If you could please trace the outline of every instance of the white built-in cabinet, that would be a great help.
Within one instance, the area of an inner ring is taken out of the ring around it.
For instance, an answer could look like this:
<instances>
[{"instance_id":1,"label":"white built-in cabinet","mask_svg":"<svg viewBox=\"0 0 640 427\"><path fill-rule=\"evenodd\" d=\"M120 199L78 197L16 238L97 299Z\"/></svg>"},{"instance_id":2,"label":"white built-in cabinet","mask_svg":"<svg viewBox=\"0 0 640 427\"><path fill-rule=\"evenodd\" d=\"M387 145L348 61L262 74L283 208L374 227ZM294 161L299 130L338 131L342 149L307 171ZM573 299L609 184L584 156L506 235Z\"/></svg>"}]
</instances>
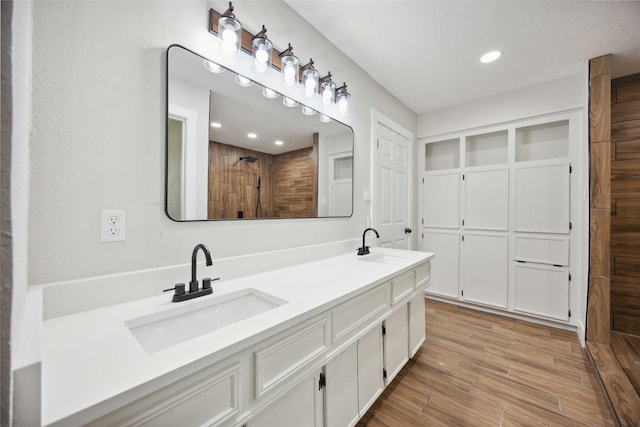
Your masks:
<instances>
[{"instance_id":1,"label":"white built-in cabinet","mask_svg":"<svg viewBox=\"0 0 640 427\"><path fill-rule=\"evenodd\" d=\"M431 278L430 260L410 270L399 273L385 281L284 330L261 340L219 362L165 386L158 392L144 396L86 425L210 426L287 427L353 426L367 411L402 367L416 352L425 340L425 320L424 291Z\"/></svg>"},{"instance_id":2,"label":"white built-in cabinet","mask_svg":"<svg viewBox=\"0 0 640 427\"><path fill-rule=\"evenodd\" d=\"M420 249L437 254L432 263L432 283L426 293L433 296L510 312L565 322L570 320L570 302L571 194L571 174L570 149L578 135L575 113L567 112L495 126L463 131L439 137L420 139Z\"/></svg>"}]
</instances>

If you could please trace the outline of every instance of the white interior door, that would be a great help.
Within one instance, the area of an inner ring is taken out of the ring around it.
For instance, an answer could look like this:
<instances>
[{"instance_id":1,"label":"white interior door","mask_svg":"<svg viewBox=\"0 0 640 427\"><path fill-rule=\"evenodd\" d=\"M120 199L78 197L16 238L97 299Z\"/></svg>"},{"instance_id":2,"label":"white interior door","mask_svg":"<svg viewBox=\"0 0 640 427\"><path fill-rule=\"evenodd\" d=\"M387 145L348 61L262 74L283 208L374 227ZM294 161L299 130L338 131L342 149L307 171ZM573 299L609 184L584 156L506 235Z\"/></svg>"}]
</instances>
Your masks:
<instances>
[{"instance_id":1,"label":"white interior door","mask_svg":"<svg viewBox=\"0 0 640 427\"><path fill-rule=\"evenodd\" d=\"M375 194L374 207L374 227L380 232L380 238L377 242L379 246L407 249L411 249L409 236L410 230L410 210L411 196L409 155L411 144L410 139L398 133L381 123L377 121L376 162L377 166L375 170L377 186Z\"/></svg>"}]
</instances>

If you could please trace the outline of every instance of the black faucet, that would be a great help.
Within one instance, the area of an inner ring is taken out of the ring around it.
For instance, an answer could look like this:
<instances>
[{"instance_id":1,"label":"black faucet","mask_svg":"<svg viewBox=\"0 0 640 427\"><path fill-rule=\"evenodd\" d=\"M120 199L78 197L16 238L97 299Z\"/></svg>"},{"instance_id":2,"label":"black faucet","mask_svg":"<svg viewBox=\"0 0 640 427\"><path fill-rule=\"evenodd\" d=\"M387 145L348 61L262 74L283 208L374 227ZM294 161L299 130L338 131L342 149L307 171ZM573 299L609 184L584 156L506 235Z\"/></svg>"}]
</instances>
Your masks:
<instances>
[{"instance_id":1,"label":"black faucet","mask_svg":"<svg viewBox=\"0 0 640 427\"><path fill-rule=\"evenodd\" d=\"M177 283L174 288L166 289L165 292L175 290L172 300L174 302L179 302L191 299L213 293L211 282L219 279L204 278L202 288L200 288L196 273L197 271L197 259L198 251L201 250L205 255L207 267L212 265L212 260L211 255L207 247L203 244L198 244L193 248L191 263L191 280L189 283L189 291L185 293L185 283Z\"/></svg>"},{"instance_id":2,"label":"black faucet","mask_svg":"<svg viewBox=\"0 0 640 427\"><path fill-rule=\"evenodd\" d=\"M358 251L357 255L365 255L370 253L369 248L370 247L365 245L365 236L368 230L369 231L373 231L376 235L377 239L378 238L380 237L378 231L373 228L366 228L363 233L362 238L362 247L358 248Z\"/></svg>"},{"instance_id":3,"label":"black faucet","mask_svg":"<svg viewBox=\"0 0 640 427\"><path fill-rule=\"evenodd\" d=\"M199 285L197 278L197 255L199 250L202 250L205 255L206 259L206 266L212 266L212 261L210 253L207 247L203 244L199 244L194 247L192 252L191 267L191 280L189 284L189 292L194 292L198 291Z\"/></svg>"}]
</instances>

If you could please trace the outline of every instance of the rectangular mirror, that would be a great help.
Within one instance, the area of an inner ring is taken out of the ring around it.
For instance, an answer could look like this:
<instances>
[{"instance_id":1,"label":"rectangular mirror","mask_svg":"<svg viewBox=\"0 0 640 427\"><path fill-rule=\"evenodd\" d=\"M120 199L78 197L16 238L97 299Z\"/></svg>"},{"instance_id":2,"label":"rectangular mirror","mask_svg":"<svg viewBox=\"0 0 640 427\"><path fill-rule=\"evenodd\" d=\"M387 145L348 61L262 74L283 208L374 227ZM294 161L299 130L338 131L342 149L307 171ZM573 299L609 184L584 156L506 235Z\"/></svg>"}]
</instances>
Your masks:
<instances>
[{"instance_id":1,"label":"rectangular mirror","mask_svg":"<svg viewBox=\"0 0 640 427\"><path fill-rule=\"evenodd\" d=\"M305 105L286 106L285 102L291 101L272 89L262 86L178 45L171 45L167 52L166 213L174 221L290 218L351 217L353 204L353 130L348 126L324 115Z\"/></svg>"}]
</instances>

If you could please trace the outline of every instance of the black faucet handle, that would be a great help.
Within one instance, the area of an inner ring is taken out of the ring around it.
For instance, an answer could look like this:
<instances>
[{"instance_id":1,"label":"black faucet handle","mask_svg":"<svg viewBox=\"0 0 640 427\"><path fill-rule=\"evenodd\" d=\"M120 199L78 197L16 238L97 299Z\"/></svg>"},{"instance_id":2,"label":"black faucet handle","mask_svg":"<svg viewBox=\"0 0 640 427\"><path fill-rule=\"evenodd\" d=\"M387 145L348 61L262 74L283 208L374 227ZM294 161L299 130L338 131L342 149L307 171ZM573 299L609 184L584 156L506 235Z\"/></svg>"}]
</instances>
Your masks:
<instances>
[{"instance_id":1,"label":"black faucet handle","mask_svg":"<svg viewBox=\"0 0 640 427\"><path fill-rule=\"evenodd\" d=\"M185 284L183 283L179 283L174 286L174 287L167 289L163 290L163 292L175 291L175 295L181 295L185 294Z\"/></svg>"},{"instance_id":2,"label":"black faucet handle","mask_svg":"<svg viewBox=\"0 0 640 427\"><path fill-rule=\"evenodd\" d=\"M203 282L202 290L211 288L211 282L215 281L220 280L220 277L216 277L218 278L204 278L202 282Z\"/></svg>"}]
</instances>

